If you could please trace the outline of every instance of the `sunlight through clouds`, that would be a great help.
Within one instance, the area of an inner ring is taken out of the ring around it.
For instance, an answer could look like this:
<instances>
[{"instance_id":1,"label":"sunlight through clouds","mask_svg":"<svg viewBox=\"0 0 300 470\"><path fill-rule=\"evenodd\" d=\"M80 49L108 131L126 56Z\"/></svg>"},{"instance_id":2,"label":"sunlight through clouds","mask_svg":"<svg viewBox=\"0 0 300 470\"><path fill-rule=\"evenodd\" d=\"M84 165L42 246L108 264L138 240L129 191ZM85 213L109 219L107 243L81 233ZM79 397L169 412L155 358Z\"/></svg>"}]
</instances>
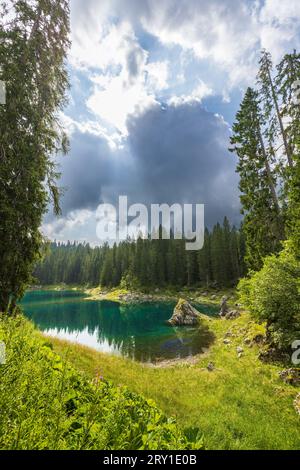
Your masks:
<instances>
[{"instance_id":1,"label":"sunlight through clouds","mask_svg":"<svg viewBox=\"0 0 300 470\"><path fill-rule=\"evenodd\" d=\"M274 62L283 53L299 47L300 17L299 1L265 0L161 0L158 9L156 0L85 0L71 0L71 19L72 47L69 57L69 66L72 87L69 106L64 115L64 121L71 140L70 158L61 160L62 186L74 188L67 191L62 201L65 225L62 230L48 214L47 225L54 223L53 234L57 231L66 238L73 232L79 236L80 223L73 223L75 210L94 211L101 199L110 203L118 193L126 194L134 200L142 197L145 203L155 198L176 197L180 183L180 199L206 198L208 222L212 223L226 215L238 214L239 202L234 157L228 154L229 131L246 87L254 83L260 50L265 47L274 55ZM94 229L89 228L87 238L94 238ZM190 145L184 144L187 138Z\"/></svg>"}]
</instances>

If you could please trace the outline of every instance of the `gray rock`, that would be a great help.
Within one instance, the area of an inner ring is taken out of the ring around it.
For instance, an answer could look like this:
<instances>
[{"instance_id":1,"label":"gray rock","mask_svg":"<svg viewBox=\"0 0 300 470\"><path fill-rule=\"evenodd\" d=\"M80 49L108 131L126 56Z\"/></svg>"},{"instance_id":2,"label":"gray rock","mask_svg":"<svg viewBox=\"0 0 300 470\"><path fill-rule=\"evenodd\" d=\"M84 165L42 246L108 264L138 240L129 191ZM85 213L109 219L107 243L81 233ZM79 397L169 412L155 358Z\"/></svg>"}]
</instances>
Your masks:
<instances>
[{"instance_id":1,"label":"gray rock","mask_svg":"<svg viewBox=\"0 0 300 470\"><path fill-rule=\"evenodd\" d=\"M299 393L294 401L294 406L296 411L300 416L300 393Z\"/></svg>"},{"instance_id":2,"label":"gray rock","mask_svg":"<svg viewBox=\"0 0 300 470\"><path fill-rule=\"evenodd\" d=\"M207 367L207 369L209 372L213 372L215 370L215 366L214 363L210 362Z\"/></svg>"},{"instance_id":3,"label":"gray rock","mask_svg":"<svg viewBox=\"0 0 300 470\"><path fill-rule=\"evenodd\" d=\"M280 378L286 383L295 386L300 386L300 369L295 369L292 368L281 371L279 374Z\"/></svg>"},{"instance_id":4,"label":"gray rock","mask_svg":"<svg viewBox=\"0 0 300 470\"><path fill-rule=\"evenodd\" d=\"M221 307L220 314L218 314L222 317L226 317L227 314L229 310L228 305L227 303L228 299L225 295L224 297L222 297L221 303Z\"/></svg>"},{"instance_id":5,"label":"gray rock","mask_svg":"<svg viewBox=\"0 0 300 470\"><path fill-rule=\"evenodd\" d=\"M171 325L176 326L194 326L198 324L201 318L201 314L193 307L186 301L182 299L180 299L174 310L173 317L167 322Z\"/></svg>"},{"instance_id":6,"label":"gray rock","mask_svg":"<svg viewBox=\"0 0 300 470\"><path fill-rule=\"evenodd\" d=\"M226 345L230 345L231 343L231 341L227 339L224 339L223 343Z\"/></svg>"},{"instance_id":7,"label":"gray rock","mask_svg":"<svg viewBox=\"0 0 300 470\"><path fill-rule=\"evenodd\" d=\"M225 334L225 338L228 338L233 336L233 333L230 331L229 331Z\"/></svg>"},{"instance_id":8,"label":"gray rock","mask_svg":"<svg viewBox=\"0 0 300 470\"><path fill-rule=\"evenodd\" d=\"M260 351L258 358L261 361L265 363L282 362L286 362L290 361L290 357L288 353L285 353L275 348L268 348L270 349Z\"/></svg>"},{"instance_id":9,"label":"gray rock","mask_svg":"<svg viewBox=\"0 0 300 470\"><path fill-rule=\"evenodd\" d=\"M241 347L237 347L237 352L238 354L242 354L244 351L245 350Z\"/></svg>"},{"instance_id":10,"label":"gray rock","mask_svg":"<svg viewBox=\"0 0 300 470\"><path fill-rule=\"evenodd\" d=\"M233 320L239 317L240 315L240 313L236 310L232 310L234 311L228 311L225 315L225 319L228 320Z\"/></svg>"},{"instance_id":11,"label":"gray rock","mask_svg":"<svg viewBox=\"0 0 300 470\"><path fill-rule=\"evenodd\" d=\"M265 338L266 337L262 334L260 334L256 335L253 339L253 343L258 344L260 344L264 342Z\"/></svg>"}]
</instances>

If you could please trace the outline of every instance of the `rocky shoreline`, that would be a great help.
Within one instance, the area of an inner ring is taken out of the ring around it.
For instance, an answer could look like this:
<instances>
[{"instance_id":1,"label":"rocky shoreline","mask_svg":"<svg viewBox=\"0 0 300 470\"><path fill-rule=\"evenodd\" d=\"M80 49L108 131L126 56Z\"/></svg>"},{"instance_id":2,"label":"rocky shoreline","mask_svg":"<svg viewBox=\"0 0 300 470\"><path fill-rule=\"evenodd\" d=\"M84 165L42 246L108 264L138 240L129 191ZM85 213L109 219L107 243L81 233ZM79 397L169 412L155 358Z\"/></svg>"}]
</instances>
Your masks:
<instances>
[{"instance_id":1,"label":"rocky shoreline","mask_svg":"<svg viewBox=\"0 0 300 470\"><path fill-rule=\"evenodd\" d=\"M84 291L87 295L86 300L107 300L125 304L131 303L136 304L150 302L173 302L177 303L178 299L182 298L189 303L197 303L212 306L219 306L223 295L222 293L216 294L210 294L206 292L198 292L180 291L172 293L167 292L167 293L162 290L158 289L151 293L146 293L135 291L130 292L120 289L115 289L111 290L98 288L92 289L84 289Z\"/></svg>"}]
</instances>

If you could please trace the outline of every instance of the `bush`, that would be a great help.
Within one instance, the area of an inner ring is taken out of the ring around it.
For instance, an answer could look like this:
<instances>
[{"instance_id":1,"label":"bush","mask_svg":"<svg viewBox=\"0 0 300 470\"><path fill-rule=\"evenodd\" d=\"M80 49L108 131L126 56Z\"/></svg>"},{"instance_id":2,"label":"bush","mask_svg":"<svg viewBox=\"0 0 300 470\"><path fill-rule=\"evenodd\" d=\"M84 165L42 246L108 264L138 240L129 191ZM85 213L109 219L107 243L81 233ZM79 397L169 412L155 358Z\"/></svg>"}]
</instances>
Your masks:
<instances>
[{"instance_id":1,"label":"bush","mask_svg":"<svg viewBox=\"0 0 300 470\"><path fill-rule=\"evenodd\" d=\"M14 319L8 318L0 320L0 340L6 343L6 364L0 365L0 449L34 450L53 449L84 449L129 450L144 449L150 450L165 449L186 449L202 446L199 442L191 444L174 420L166 418L152 402L132 393L125 388L115 387L98 376L91 382L65 362L53 351L29 322L22 317Z\"/></svg>"},{"instance_id":2,"label":"bush","mask_svg":"<svg viewBox=\"0 0 300 470\"><path fill-rule=\"evenodd\" d=\"M121 289L132 290L140 290L141 288L141 286L139 280L129 271L130 272L126 272L123 276L120 283L120 287Z\"/></svg>"},{"instance_id":3,"label":"bush","mask_svg":"<svg viewBox=\"0 0 300 470\"><path fill-rule=\"evenodd\" d=\"M300 264L295 258L287 246L278 256L274 255L270 256L265 259L263 268L259 272L252 274L251 278L243 279L238 286L240 297L242 303L258 321L267 323L267 327L269 338L278 346L282 348L290 346L294 339L300 338ZM299 331L299 338L294 335Z\"/></svg>"}]
</instances>

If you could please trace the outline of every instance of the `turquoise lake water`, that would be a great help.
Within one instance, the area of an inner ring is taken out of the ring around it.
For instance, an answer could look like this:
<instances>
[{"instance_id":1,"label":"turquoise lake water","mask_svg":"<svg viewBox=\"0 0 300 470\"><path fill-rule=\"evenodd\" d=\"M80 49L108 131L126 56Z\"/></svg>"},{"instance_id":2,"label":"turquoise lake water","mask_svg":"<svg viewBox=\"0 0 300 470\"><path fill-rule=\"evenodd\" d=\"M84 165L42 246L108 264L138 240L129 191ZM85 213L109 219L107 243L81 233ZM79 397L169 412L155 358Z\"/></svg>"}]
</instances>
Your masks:
<instances>
[{"instance_id":1,"label":"turquoise lake water","mask_svg":"<svg viewBox=\"0 0 300 470\"><path fill-rule=\"evenodd\" d=\"M40 330L52 336L68 340L92 347L102 352L111 353L143 362L154 362L169 359L183 358L200 353L212 343L213 339L211 334L207 329L201 328L181 327L175 328L167 325L166 322L172 315L175 303L158 302L122 305L118 303L107 301L84 300L84 294L73 291L31 291L26 294L22 302L22 307L26 316L33 321ZM194 304L200 311L209 315L217 314L217 308Z\"/></svg>"}]
</instances>

